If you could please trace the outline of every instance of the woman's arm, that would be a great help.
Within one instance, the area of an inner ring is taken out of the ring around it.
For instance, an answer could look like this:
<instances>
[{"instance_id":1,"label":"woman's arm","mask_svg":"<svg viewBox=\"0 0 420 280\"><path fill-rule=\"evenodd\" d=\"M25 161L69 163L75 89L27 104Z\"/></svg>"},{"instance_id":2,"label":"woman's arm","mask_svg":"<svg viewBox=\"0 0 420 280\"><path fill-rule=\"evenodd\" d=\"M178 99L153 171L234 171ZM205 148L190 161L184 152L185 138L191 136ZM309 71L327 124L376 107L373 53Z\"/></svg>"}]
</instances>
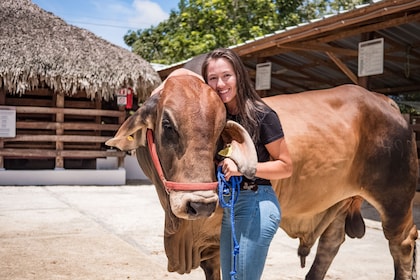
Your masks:
<instances>
[{"instance_id":1,"label":"woman's arm","mask_svg":"<svg viewBox=\"0 0 420 280\"><path fill-rule=\"evenodd\" d=\"M257 170L255 176L258 177L271 180L272 179L283 179L291 176L293 170L292 161L284 138L281 138L266 145L265 146L269 153L272 159L271 161L257 163Z\"/></svg>"}]
</instances>

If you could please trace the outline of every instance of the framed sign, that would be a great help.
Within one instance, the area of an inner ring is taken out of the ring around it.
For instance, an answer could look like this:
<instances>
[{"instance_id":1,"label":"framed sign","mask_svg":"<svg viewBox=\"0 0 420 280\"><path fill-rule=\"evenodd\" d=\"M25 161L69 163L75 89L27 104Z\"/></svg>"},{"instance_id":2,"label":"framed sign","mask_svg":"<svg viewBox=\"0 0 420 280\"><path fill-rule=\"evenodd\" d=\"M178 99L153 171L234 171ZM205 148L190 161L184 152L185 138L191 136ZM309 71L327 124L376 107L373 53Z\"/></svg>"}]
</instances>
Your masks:
<instances>
[{"instance_id":1,"label":"framed sign","mask_svg":"<svg viewBox=\"0 0 420 280\"><path fill-rule=\"evenodd\" d=\"M271 62L267 62L265 63L261 63L256 65L256 84L255 89L258 90L267 90L271 89Z\"/></svg>"},{"instance_id":2,"label":"framed sign","mask_svg":"<svg viewBox=\"0 0 420 280\"><path fill-rule=\"evenodd\" d=\"M130 88L121 88L117 95L117 105L120 106L125 106L127 110L132 108L133 96L133 90Z\"/></svg>"},{"instance_id":3,"label":"framed sign","mask_svg":"<svg viewBox=\"0 0 420 280\"><path fill-rule=\"evenodd\" d=\"M16 137L16 111L15 107L0 106L0 138L11 138Z\"/></svg>"},{"instance_id":4,"label":"framed sign","mask_svg":"<svg viewBox=\"0 0 420 280\"><path fill-rule=\"evenodd\" d=\"M359 43L358 58L358 76L361 77L374 75L383 73L384 53L384 38L380 38L376 39L362 42Z\"/></svg>"}]
</instances>

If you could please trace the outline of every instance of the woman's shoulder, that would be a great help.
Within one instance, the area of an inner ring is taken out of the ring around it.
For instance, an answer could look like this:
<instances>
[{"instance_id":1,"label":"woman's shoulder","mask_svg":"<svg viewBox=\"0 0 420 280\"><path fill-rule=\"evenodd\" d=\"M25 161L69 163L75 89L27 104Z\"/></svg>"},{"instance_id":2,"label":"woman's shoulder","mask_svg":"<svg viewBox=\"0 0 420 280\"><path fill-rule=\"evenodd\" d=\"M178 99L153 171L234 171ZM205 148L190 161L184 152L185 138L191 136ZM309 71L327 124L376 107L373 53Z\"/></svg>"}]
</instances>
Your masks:
<instances>
[{"instance_id":1,"label":"woman's shoulder","mask_svg":"<svg viewBox=\"0 0 420 280\"><path fill-rule=\"evenodd\" d=\"M258 117L260 120L276 118L278 119L278 115L277 114L272 108L265 104L263 104L257 112Z\"/></svg>"}]
</instances>

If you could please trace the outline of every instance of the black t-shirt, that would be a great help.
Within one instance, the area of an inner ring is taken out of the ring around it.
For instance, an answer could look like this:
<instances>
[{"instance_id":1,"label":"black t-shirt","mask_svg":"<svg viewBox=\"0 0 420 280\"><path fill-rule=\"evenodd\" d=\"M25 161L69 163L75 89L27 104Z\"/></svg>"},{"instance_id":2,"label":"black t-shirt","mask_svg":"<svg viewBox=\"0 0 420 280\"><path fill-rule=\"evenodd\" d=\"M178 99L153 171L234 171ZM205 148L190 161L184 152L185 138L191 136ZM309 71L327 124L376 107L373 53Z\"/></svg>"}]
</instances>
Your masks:
<instances>
[{"instance_id":1,"label":"black t-shirt","mask_svg":"<svg viewBox=\"0 0 420 280\"><path fill-rule=\"evenodd\" d=\"M259 138L255 146L257 152L258 162L265 162L270 160L270 155L265 146L266 145L285 136L278 116L275 111L270 108L264 112L259 113L258 118L260 120L258 125L259 133ZM254 180L257 184L262 185L269 185L271 184L269 180L256 177ZM228 119L232 120L237 121L236 116L228 115ZM249 180L244 177L244 181L249 181Z\"/></svg>"},{"instance_id":2,"label":"black t-shirt","mask_svg":"<svg viewBox=\"0 0 420 280\"><path fill-rule=\"evenodd\" d=\"M268 144L285 136L284 135L282 127L279 119L275 111L271 109L269 111L264 113L260 118L259 129L259 139L256 144L256 149L258 158L258 162L265 162L270 160L270 155L268 151L264 146Z\"/></svg>"}]
</instances>

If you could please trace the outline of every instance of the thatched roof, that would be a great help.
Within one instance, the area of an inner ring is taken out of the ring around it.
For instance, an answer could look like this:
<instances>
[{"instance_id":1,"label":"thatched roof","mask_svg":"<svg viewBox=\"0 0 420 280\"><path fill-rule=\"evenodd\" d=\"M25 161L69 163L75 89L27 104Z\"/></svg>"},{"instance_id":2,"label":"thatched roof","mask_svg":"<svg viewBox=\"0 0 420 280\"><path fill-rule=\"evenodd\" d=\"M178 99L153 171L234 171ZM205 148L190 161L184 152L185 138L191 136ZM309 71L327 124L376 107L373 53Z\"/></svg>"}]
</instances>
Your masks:
<instances>
[{"instance_id":1,"label":"thatched roof","mask_svg":"<svg viewBox=\"0 0 420 280\"><path fill-rule=\"evenodd\" d=\"M24 94L26 90L30 90L45 84L56 92L63 92L69 96L81 90L85 90L88 96L93 99L98 92L106 101L122 87L131 86L140 100L144 100L161 81L159 76L149 63L130 51L112 44L98 37L87 30L70 25L58 17L40 8L29 0L0 0L0 88L5 87L7 91L16 94Z\"/></svg>"}]
</instances>

